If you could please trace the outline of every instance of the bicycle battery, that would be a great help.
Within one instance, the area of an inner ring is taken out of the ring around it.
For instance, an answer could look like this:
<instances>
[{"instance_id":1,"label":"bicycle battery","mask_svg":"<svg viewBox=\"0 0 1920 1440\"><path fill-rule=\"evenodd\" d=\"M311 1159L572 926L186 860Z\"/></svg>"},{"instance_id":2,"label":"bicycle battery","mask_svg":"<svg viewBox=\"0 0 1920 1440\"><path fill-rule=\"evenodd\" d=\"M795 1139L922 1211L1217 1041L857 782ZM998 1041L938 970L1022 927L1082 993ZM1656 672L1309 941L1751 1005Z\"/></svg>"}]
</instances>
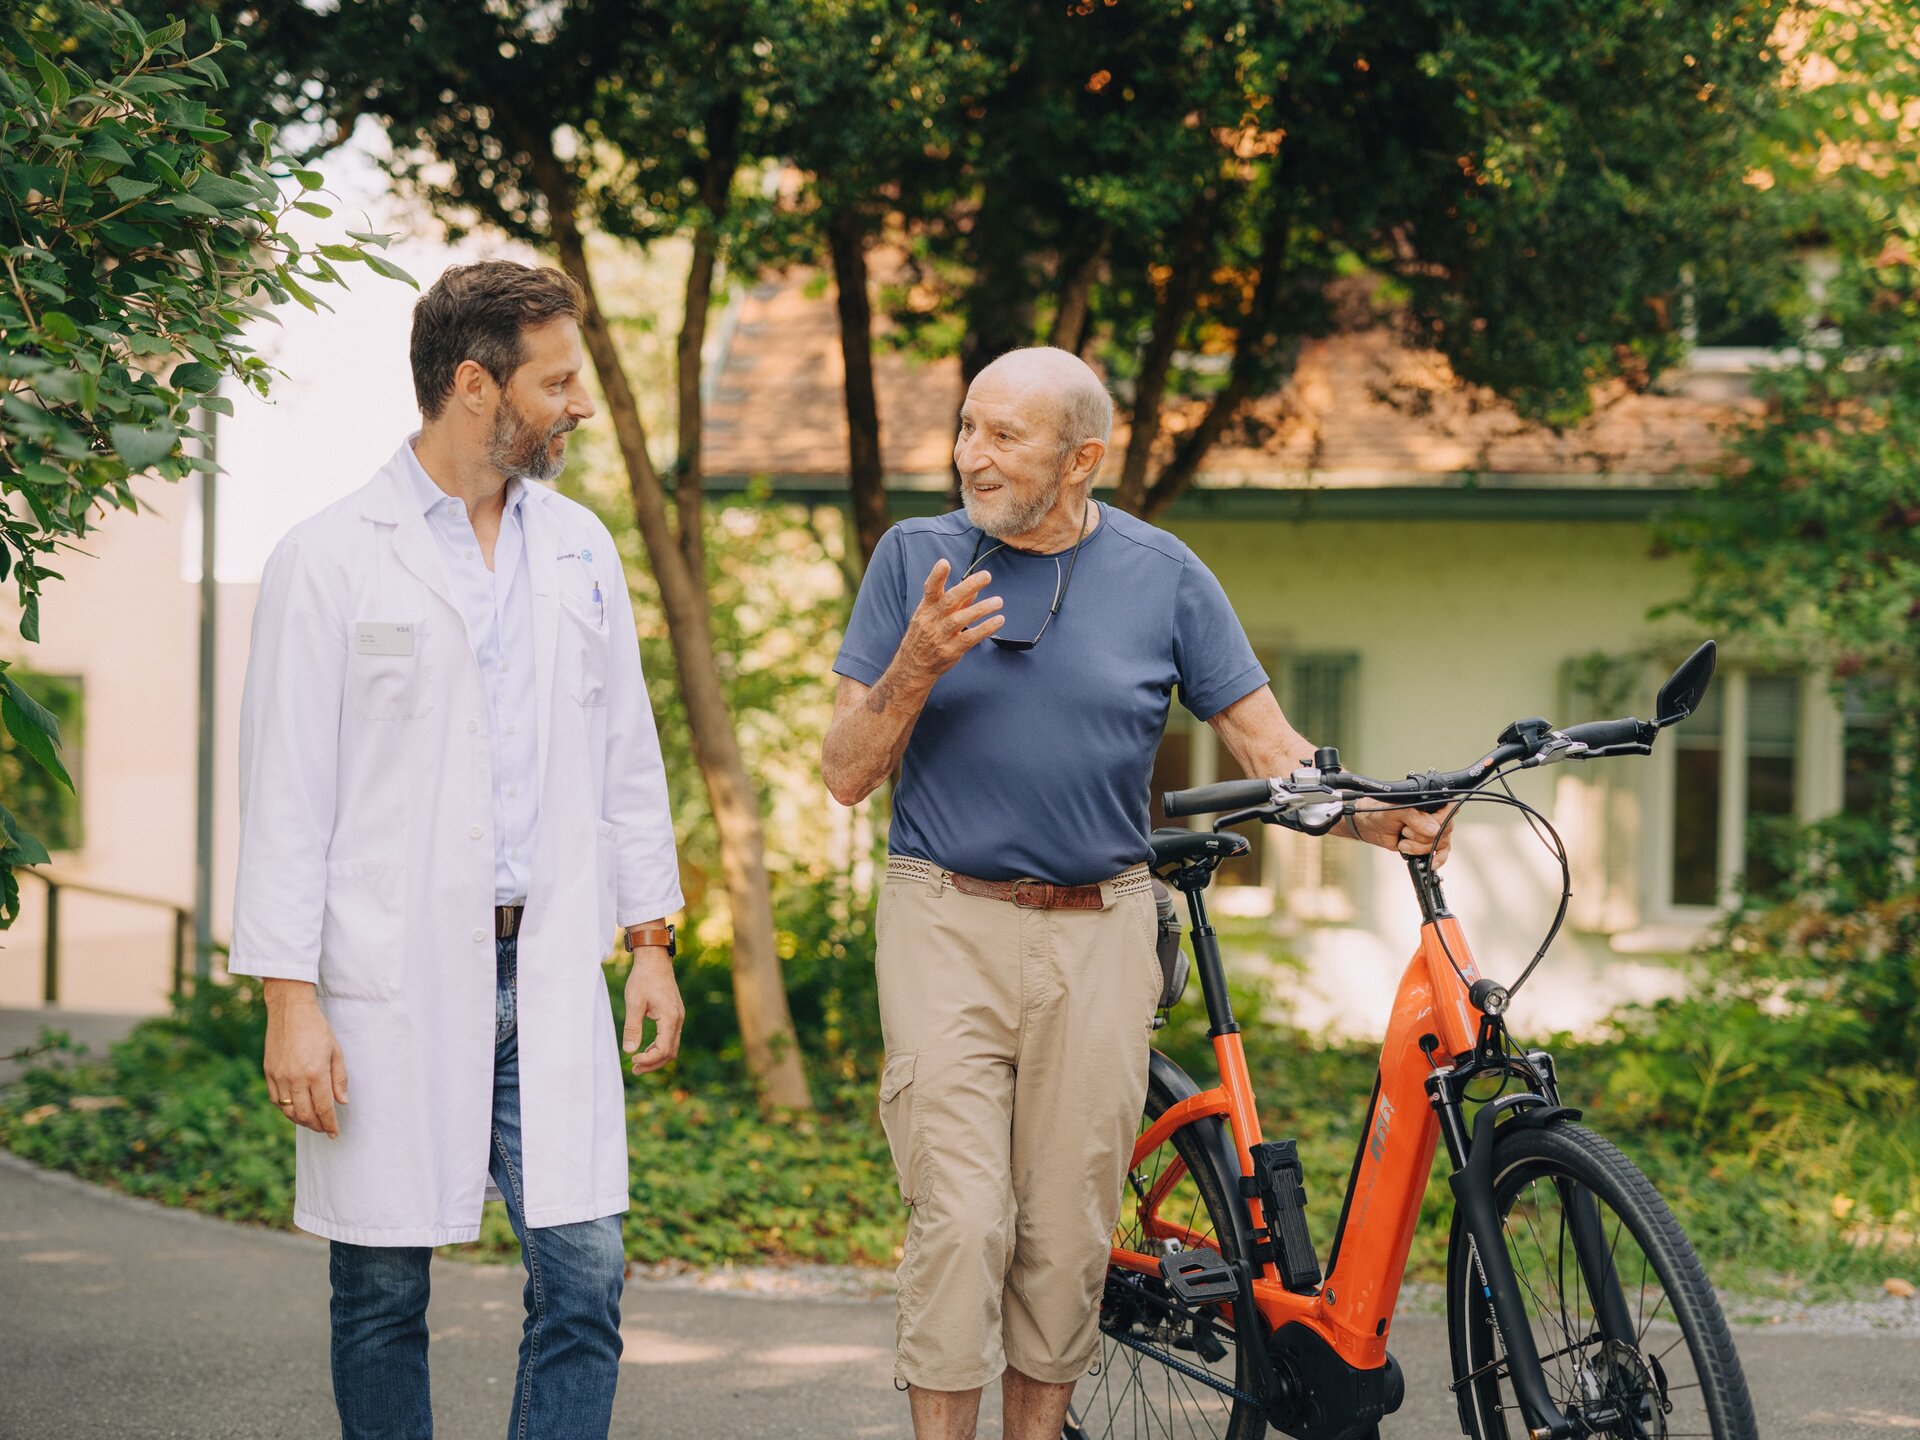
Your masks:
<instances>
[{"instance_id":1,"label":"bicycle battery","mask_svg":"<svg viewBox=\"0 0 1920 1440\"><path fill-rule=\"evenodd\" d=\"M1260 1199L1266 1226L1265 1239L1256 1236L1256 1257L1263 1264L1270 1260L1276 1266L1285 1289L1298 1293L1312 1293L1323 1277L1305 1220L1306 1195L1296 1141L1284 1140L1258 1143L1250 1148L1255 1173L1240 1180L1243 1197Z\"/></svg>"}]
</instances>

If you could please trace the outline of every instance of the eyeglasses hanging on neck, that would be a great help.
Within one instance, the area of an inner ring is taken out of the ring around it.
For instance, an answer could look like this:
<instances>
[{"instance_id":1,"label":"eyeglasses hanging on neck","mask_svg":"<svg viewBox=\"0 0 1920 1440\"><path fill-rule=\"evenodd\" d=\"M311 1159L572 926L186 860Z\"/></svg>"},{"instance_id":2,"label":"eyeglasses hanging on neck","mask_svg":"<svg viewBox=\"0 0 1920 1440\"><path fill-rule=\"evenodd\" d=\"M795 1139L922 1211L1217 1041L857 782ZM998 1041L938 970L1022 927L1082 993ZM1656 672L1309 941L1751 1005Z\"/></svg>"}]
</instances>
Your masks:
<instances>
[{"instance_id":1,"label":"eyeglasses hanging on neck","mask_svg":"<svg viewBox=\"0 0 1920 1440\"><path fill-rule=\"evenodd\" d=\"M1028 652L1036 647L1062 606L1081 544L1084 540L1094 503L1089 497L1085 504L1081 529L1071 549L1063 572L1059 555L1052 556L1056 569L1056 588L1053 599L1039 632L1030 640L1009 639L997 634L989 638L994 645L1003 650L1015 652ZM983 561L1009 546L1003 541L982 553L980 547L988 536L981 530L969 563L960 579L964 580Z\"/></svg>"}]
</instances>

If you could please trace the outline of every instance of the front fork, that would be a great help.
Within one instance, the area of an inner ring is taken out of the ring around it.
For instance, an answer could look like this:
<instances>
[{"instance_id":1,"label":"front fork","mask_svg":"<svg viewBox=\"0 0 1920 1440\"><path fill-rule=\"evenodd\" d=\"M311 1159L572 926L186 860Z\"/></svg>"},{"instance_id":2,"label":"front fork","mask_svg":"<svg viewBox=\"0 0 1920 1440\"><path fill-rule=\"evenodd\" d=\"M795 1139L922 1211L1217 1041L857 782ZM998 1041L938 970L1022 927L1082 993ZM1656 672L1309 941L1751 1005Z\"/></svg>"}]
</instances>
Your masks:
<instances>
[{"instance_id":1,"label":"front fork","mask_svg":"<svg viewBox=\"0 0 1920 1440\"><path fill-rule=\"evenodd\" d=\"M1560 1104L1552 1058L1541 1051L1530 1054L1522 1072L1483 1037L1475 1058L1498 1056L1497 1065L1512 1066L1530 1089L1481 1105L1474 1119L1470 1137L1464 1113L1464 1091L1471 1080L1489 1073L1481 1065L1434 1070L1426 1085L1453 1168L1449 1181L1459 1216L1468 1237L1477 1276L1490 1303L1498 1348L1507 1356L1509 1380L1525 1419L1529 1440L1559 1440L1582 1433L1581 1423L1563 1414L1548 1392L1543 1367L1495 1202L1493 1161L1499 1116L1513 1111L1511 1123L1536 1125L1579 1116Z\"/></svg>"}]
</instances>

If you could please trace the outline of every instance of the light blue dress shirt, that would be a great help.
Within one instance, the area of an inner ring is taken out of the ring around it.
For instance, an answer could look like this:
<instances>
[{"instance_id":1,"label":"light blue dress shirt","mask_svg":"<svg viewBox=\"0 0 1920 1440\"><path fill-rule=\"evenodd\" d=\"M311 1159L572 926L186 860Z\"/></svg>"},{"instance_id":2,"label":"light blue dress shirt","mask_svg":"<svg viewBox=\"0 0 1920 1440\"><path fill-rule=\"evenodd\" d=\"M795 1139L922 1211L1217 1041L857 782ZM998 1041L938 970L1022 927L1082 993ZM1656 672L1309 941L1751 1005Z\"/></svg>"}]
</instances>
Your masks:
<instances>
[{"instance_id":1,"label":"light blue dress shirt","mask_svg":"<svg viewBox=\"0 0 1920 1440\"><path fill-rule=\"evenodd\" d=\"M443 491L421 466L413 449L417 433L404 448L408 476L428 525L440 547L487 696L490 732L496 904L523 904L529 891L532 845L538 813L538 720L534 654L534 625L521 512L527 482L517 477L509 482L491 570L487 568L464 501Z\"/></svg>"}]
</instances>

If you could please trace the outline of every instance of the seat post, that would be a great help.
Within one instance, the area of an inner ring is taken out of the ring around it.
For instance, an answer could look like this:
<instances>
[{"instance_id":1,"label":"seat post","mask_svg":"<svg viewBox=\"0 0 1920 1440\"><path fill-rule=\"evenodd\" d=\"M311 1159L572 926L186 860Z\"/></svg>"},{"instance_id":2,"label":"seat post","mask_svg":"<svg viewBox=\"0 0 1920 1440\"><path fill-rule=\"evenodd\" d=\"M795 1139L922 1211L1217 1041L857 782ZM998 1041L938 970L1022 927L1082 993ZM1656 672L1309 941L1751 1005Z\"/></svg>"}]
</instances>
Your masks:
<instances>
[{"instance_id":1,"label":"seat post","mask_svg":"<svg viewBox=\"0 0 1920 1440\"><path fill-rule=\"evenodd\" d=\"M1202 892L1208 876L1202 875L1200 883L1190 888L1184 886L1190 911L1192 948L1210 1023L1209 1037L1238 1032L1240 1028L1234 1018L1216 933L1208 921Z\"/></svg>"}]
</instances>

